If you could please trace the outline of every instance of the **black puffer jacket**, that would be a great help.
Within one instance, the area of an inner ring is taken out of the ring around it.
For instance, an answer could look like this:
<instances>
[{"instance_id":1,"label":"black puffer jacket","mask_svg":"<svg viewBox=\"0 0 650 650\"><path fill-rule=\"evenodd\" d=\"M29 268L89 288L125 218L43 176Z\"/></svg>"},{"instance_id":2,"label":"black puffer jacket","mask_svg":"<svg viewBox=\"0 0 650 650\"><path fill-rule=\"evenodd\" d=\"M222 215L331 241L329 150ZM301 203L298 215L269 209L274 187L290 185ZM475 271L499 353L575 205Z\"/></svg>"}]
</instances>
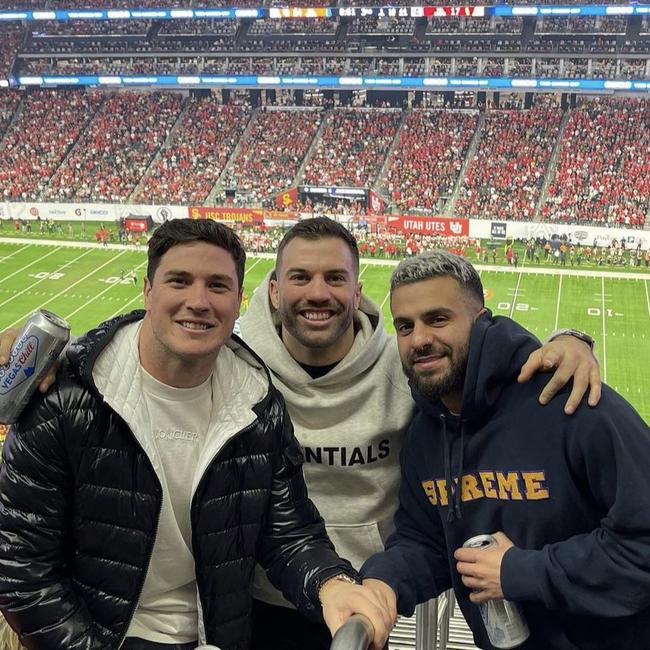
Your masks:
<instances>
[{"instance_id":1,"label":"black puffer jacket","mask_svg":"<svg viewBox=\"0 0 650 650\"><path fill-rule=\"evenodd\" d=\"M71 351L55 387L45 396L36 396L6 442L0 476L0 608L31 650L106 650L119 648L139 599L153 547L162 500L162 487L149 460L123 419L103 401L90 374L97 358L120 326L143 317L141 311L107 322L81 339ZM252 409L258 417L253 424L229 439L209 465L196 490L191 507L193 550L206 641L226 650L245 650L249 646L252 578L256 561L266 567L273 582L306 614L318 615L317 588L326 577L342 572L353 574L352 568L334 553L319 515L307 497L301 469L302 455L281 397L271 384L267 396ZM238 339L232 338L260 367L264 364Z\"/></svg>"}]
</instances>

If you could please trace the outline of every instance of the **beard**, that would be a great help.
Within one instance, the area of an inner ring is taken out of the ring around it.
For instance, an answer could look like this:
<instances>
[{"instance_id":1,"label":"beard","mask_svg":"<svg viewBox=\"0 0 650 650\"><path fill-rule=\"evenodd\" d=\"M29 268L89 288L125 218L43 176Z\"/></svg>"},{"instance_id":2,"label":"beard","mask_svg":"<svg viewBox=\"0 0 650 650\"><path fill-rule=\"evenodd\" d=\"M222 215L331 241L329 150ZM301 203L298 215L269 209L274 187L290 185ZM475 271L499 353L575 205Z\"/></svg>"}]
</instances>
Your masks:
<instances>
[{"instance_id":1,"label":"beard","mask_svg":"<svg viewBox=\"0 0 650 650\"><path fill-rule=\"evenodd\" d=\"M451 394L462 394L464 386L467 362L469 354L469 341L466 344L455 350L447 346L443 347L449 364L447 369L443 374L429 371L418 372L414 366L415 361L419 358L438 353L431 345L424 346L412 352L406 362L402 362L403 369L412 387L424 397L432 401L436 402Z\"/></svg>"}]
</instances>

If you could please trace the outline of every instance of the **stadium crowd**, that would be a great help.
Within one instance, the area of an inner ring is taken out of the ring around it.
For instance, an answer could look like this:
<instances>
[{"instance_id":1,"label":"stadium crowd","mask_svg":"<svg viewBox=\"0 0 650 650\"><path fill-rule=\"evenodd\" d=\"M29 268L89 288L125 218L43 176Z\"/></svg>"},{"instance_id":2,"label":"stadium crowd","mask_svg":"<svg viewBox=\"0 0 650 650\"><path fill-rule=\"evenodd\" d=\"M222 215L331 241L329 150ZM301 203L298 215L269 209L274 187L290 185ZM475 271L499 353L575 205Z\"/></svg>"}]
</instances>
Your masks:
<instances>
[{"instance_id":1,"label":"stadium crowd","mask_svg":"<svg viewBox=\"0 0 650 650\"><path fill-rule=\"evenodd\" d=\"M571 114L562 140L555 178L549 188L547 200L542 210L545 219L553 221L590 223L600 225L623 225L643 228L650 198L650 160L647 137L650 127L650 101L628 98L624 99L593 100L585 103Z\"/></svg>"},{"instance_id":2,"label":"stadium crowd","mask_svg":"<svg viewBox=\"0 0 650 650\"><path fill-rule=\"evenodd\" d=\"M43 194L49 200L125 201L136 187L179 116L182 104L180 95L172 93L127 93L110 95L58 170Z\"/></svg>"},{"instance_id":3,"label":"stadium crowd","mask_svg":"<svg viewBox=\"0 0 650 650\"><path fill-rule=\"evenodd\" d=\"M476 155L472 160L467 170L455 209L455 215L470 217L529 220L533 218L553 147L556 141L562 116L562 110L551 101L540 100L529 110L490 111L486 116L482 135Z\"/></svg>"},{"instance_id":4,"label":"stadium crowd","mask_svg":"<svg viewBox=\"0 0 650 650\"><path fill-rule=\"evenodd\" d=\"M317 110L260 110L255 117L249 132L242 142L240 150L231 166L227 170L223 183L224 187L237 189L236 202L259 202L281 190L290 187L320 125L321 119L321 112Z\"/></svg>"},{"instance_id":5,"label":"stadium crowd","mask_svg":"<svg viewBox=\"0 0 650 650\"><path fill-rule=\"evenodd\" d=\"M470 141L478 123L478 111L462 111L427 110L411 112L405 119L382 186L399 210L408 211L418 209L429 211L438 211L442 209L442 201L451 195L467 153Z\"/></svg>"},{"instance_id":6,"label":"stadium crowd","mask_svg":"<svg viewBox=\"0 0 650 650\"><path fill-rule=\"evenodd\" d=\"M166 203L195 204L204 202L219 177L241 137L251 114L249 107L233 103L223 106L215 94L205 97L193 96L182 121L161 151L158 159L147 171L133 200L138 203Z\"/></svg>"},{"instance_id":7,"label":"stadium crowd","mask_svg":"<svg viewBox=\"0 0 650 650\"><path fill-rule=\"evenodd\" d=\"M397 110L338 109L329 115L313 154L306 167L304 175L304 182L309 185L335 185L351 187L363 187L374 183L380 171L398 128L402 113Z\"/></svg>"}]
</instances>

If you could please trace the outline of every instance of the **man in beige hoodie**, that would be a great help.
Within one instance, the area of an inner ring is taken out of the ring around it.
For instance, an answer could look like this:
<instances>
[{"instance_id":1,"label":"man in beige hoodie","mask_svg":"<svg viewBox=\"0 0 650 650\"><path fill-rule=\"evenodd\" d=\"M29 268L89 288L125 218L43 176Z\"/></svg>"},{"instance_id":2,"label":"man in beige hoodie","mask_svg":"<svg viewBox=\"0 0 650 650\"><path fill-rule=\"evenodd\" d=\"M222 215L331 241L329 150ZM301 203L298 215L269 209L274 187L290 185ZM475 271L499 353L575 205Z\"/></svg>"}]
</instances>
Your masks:
<instances>
[{"instance_id":1,"label":"man in beige hoodie","mask_svg":"<svg viewBox=\"0 0 650 650\"><path fill-rule=\"evenodd\" d=\"M359 254L354 236L341 225L324 217L301 222L288 231L278 248L276 268L253 293L249 309L240 322L242 337L263 359L271 371L274 382L286 400L297 437L305 451L304 471L309 493L326 522L328 533L339 553L358 568L369 556L382 549L384 540L392 530L399 480L399 455L403 434L412 416L414 406L394 340L386 335L382 310L363 294L359 274ZM326 627L306 621L272 587L261 570L257 573L254 608L253 650L327 650L332 640ZM590 404L597 403L600 387L599 368L588 346L574 338L564 337L534 352L522 370L522 381L538 370L558 367L539 400L545 402L573 376L575 386L567 405L567 413L573 411L590 383Z\"/></svg>"}]
</instances>

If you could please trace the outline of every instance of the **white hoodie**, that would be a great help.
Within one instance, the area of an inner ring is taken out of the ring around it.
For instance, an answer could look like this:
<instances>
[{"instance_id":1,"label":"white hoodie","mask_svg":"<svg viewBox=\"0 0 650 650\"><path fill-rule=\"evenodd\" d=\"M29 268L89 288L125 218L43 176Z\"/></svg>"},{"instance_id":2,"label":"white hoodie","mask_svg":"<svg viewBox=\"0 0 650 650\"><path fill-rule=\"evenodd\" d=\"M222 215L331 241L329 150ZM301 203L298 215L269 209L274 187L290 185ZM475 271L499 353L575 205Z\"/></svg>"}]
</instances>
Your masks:
<instances>
[{"instance_id":1,"label":"white hoodie","mask_svg":"<svg viewBox=\"0 0 650 650\"><path fill-rule=\"evenodd\" d=\"M362 294L360 308L355 313L355 340L348 354L326 375L313 379L288 352L280 337L280 321L268 298L268 276L252 296L249 309L240 321L242 338L260 355L271 371L274 383L285 398L297 438L305 451L304 473L310 496L326 522L328 533L338 552L358 569L369 556L383 549L383 543L393 526L392 518L397 505L400 473L399 456L404 432L412 417L414 406L406 379L403 374L394 340L388 338L379 308ZM262 571L257 571L255 597L271 604L291 606L271 585Z\"/></svg>"}]
</instances>

